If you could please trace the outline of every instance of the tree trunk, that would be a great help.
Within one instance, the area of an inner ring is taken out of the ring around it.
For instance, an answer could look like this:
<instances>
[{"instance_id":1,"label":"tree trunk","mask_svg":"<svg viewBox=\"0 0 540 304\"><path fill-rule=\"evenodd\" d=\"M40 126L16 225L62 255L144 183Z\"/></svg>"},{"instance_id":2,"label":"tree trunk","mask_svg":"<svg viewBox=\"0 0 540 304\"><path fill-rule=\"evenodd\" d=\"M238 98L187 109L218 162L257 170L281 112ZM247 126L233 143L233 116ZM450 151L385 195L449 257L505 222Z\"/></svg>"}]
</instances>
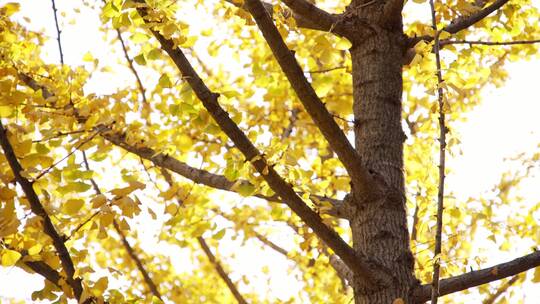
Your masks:
<instances>
[{"instance_id":1,"label":"tree trunk","mask_svg":"<svg viewBox=\"0 0 540 304\"><path fill-rule=\"evenodd\" d=\"M353 237L354 249L362 255L369 257L394 277L392 283L383 285L365 281L358 277L354 278L353 286L355 303L388 304L400 298L406 303L411 303L409 292L417 283L413 270L414 260L409 245L409 235L407 227L403 166L403 143L406 137L401 126L402 66L405 38L402 27L401 16L401 9L390 18L384 15L384 1L369 4L366 0L354 0L347 9L345 22L352 22L357 30L354 34L351 51L353 76L355 131L355 142L356 148L363 162L381 183L380 195L373 197L355 197L353 188L353 200L357 207L356 212L350 221Z\"/></svg>"}]
</instances>

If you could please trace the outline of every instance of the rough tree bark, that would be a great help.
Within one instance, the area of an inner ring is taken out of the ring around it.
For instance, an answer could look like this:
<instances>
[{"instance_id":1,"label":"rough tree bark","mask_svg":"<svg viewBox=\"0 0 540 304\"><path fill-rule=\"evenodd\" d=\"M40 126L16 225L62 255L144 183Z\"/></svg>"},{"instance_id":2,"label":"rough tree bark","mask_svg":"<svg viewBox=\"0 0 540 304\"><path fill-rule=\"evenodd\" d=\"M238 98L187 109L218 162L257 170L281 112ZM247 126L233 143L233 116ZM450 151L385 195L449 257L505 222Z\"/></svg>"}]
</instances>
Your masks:
<instances>
[{"instance_id":1,"label":"rough tree bark","mask_svg":"<svg viewBox=\"0 0 540 304\"><path fill-rule=\"evenodd\" d=\"M406 303L412 302L410 298L411 291L418 283L413 272L414 260L409 245L409 234L407 228L403 166L403 143L406 138L401 126L402 62L406 48L401 17L402 4L399 0L381 1L353 0L347 8L342 20L350 29L346 35L353 45L350 51L352 59L353 93L354 100L353 107L355 122L355 141L356 149L365 165L380 179L377 195L370 197L360 197L355 194L353 184L352 202L356 208L350 219L354 250L375 260L377 264L383 265L393 276L393 282L388 285L375 285L356 276L353 282L355 303L391 303L400 297Z\"/></svg>"}]
</instances>

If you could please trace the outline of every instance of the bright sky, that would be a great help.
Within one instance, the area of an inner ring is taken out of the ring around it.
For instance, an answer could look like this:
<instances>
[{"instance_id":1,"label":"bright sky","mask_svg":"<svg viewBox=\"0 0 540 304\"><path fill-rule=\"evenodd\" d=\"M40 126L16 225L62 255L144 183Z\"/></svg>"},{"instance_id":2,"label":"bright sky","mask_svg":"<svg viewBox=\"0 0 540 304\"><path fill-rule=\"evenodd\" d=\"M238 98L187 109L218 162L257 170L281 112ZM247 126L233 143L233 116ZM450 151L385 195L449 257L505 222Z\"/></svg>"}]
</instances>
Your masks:
<instances>
[{"instance_id":1,"label":"bright sky","mask_svg":"<svg viewBox=\"0 0 540 304\"><path fill-rule=\"evenodd\" d=\"M468 121L452 127L461 134L463 154L449 160L448 164L455 171L448 179L448 188L453 190L460 200L476 196L489 189L500 179L500 174L508 169L508 165L503 162L504 158L514 156L519 153L537 150L540 142L540 124L537 117L540 112L540 98L538 94L538 71L540 71L540 59L536 58L532 61L512 64L509 68L510 78L504 87L498 89L490 88L483 93L484 103L468 115ZM270 283L270 289L277 298L285 299L295 294L300 287L287 272L287 267L275 267L288 262L282 257L270 251L263 252L264 258L253 259L253 254L261 255L260 249L254 244L248 245L247 250L237 252L237 256L230 262L230 269L238 269L254 275L249 275L251 283L259 286L265 291ZM110 56L109 46L99 46L104 43L101 34L96 27L101 23L96 14L82 10L83 14L78 15L76 23L71 25L64 19L62 37L66 64L81 65L82 56L89 51L97 58L103 59ZM42 284L42 277L28 274L16 268L0 268L0 302L4 303L9 298L30 300L30 290L38 290ZM54 39L56 34L50 1L20 0L23 15L31 19L30 29L44 30L46 36ZM117 66L113 68L127 72L106 81L95 81L87 88L102 93L111 93L116 87L134 83L126 67ZM538 178L529 178L521 185L520 194L532 204L539 203ZM504 254L497 251L489 260L488 264L498 263L524 253L529 249L528 244L516 244L512 251ZM518 293L523 295L524 303L529 303L538 298L537 287L527 282ZM46 43L44 59L51 62L59 62L56 41L52 39ZM262 278L258 279L253 269L259 270L263 264L273 265L272 280L268 282ZM56 1L60 11L71 11L70 5L79 5L77 1ZM235 246L224 247L219 250L225 256L233 252ZM184 258L176 252L173 262L178 265ZM0 5L12 1L0 0ZM142 236L151 242L152 236ZM285 237L278 242L287 242ZM157 250L168 250L159 246Z\"/></svg>"}]
</instances>

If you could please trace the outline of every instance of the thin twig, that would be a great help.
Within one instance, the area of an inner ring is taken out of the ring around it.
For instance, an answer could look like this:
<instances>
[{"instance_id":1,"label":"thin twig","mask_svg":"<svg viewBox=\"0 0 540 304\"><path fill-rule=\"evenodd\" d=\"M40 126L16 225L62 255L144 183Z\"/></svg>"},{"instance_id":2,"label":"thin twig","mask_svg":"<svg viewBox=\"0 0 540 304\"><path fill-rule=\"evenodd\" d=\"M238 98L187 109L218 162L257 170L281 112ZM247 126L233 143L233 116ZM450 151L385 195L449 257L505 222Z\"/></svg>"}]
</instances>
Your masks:
<instances>
[{"instance_id":1,"label":"thin twig","mask_svg":"<svg viewBox=\"0 0 540 304\"><path fill-rule=\"evenodd\" d=\"M52 5L55 23L57 34L57 40L59 51L60 61L62 65L64 64L64 60L62 47L61 40L61 30L60 30L58 21L57 12L58 11L56 7L55 0L50 0L52 1Z\"/></svg>"},{"instance_id":2,"label":"thin twig","mask_svg":"<svg viewBox=\"0 0 540 304\"><path fill-rule=\"evenodd\" d=\"M124 40L123 39L120 29L116 28L118 29L115 30L117 34L117 39L120 41L123 52L129 67L136 79L138 86L139 89L141 93L143 102L147 104L146 94L145 93L146 91L139 75L133 64L133 60L129 55L127 47ZM106 0L103 0L103 3L106 4Z\"/></svg>"},{"instance_id":3,"label":"thin twig","mask_svg":"<svg viewBox=\"0 0 540 304\"><path fill-rule=\"evenodd\" d=\"M88 132L89 130L84 129L82 130L78 130L67 132L56 132L56 134L54 136L41 138L42 139L32 140L33 143L37 143L47 141L61 137L70 135Z\"/></svg>"},{"instance_id":4,"label":"thin twig","mask_svg":"<svg viewBox=\"0 0 540 304\"><path fill-rule=\"evenodd\" d=\"M464 40L444 40L440 41L440 46L449 45L459 44L478 45L497 46L514 45L533 44L540 43L540 39L535 39L537 40L526 40L506 41L498 42L486 41Z\"/></svg>"},{"instance_id":5,"label":"thin twig","mask_svg":"<svg viewBox=\"0 0 540 304\"><path fill-rule=\"evenodd\" d=\"M137 71L134 66L133 61L133 59L129 56L128 52L127 47L122 37L120 29L116 29L117 37L121 44L124 54L125 57L129 67L135 77L140 91L142 96L142 99L145 104L148 103L145 93L146 91L144 87L141 79Z\"/></svg>"},{"instance_id":6,"label":"thin twig","mask_svg":"<svg viewBox=\"0 0 540 304\"><path fill-rule=\"evenodd\" d=\"M163 302L162 296L153 280L152 279L140 259L135 252L134 248L130 244L121 229L116 219L113 219L113 225L116 231L119 235L121 239L122 243L128 254L135 263L151 293ZM74 233L88 222L100 212L99 210L93 214L86 220L77 227L72 233ZM84 164L87 171L91 171L88 160L84 151L82 151L83 159ZM102 192L95 181L91 178L91 182L97 195L102 194Z\"/></svg>"},{"instance_id":7,"label":"thin twig","mask_svg":"<svg viewBox=\"0 0 540 304\"><path fill-rule=\"evenodd\" d=\"M130 245L126 237L122 231L116 219L113 220L113 225L118 234L120 235L122 243L124 246L128 254L132 259L141 273L145 282L153 295L159 299L163 302L162 296L159 291L156 285L145 268L140 259L135 252L134 248Z\"/></svg>"},{"instance_id":8,"label":"thin twig","mask_svg":"<svg viewBox=\"0 0 540 304\"><path fill-rule=\"evenodd\" d=\"M522 256L511 261L495 265L484 269L473 271L441 280L440 283L439 295L441 296L461 291L473 287L478 286L512 276L540 266L540 251L534 251L532 253ZM414 303L423 303L430 299L431 284L425 284L419 286L413 291Z\"/></svg>"},{"instance_id":9,"label":"thin twig","mask_svg":"<svg viewBox=\"0 0 540 304\"><path fill-rule=\"evenodd\" d=\"M227 286L239 304L247 304L247 303L232 280L230 278L228 274L224 269L221 264L212 253L203 237L199 236L197 239L203 251L209 260L214 266L219 275ZM162 168L161 172L170 188L174 186L174 182L171 175L167 170ZM183 200L178 197L177 199L178 206L183 206ZM191 188L185 198L189 197L191 190Z\"/></svg>"},{"instance_id":10,"label":"thin twig","mask_svg":"<svg viewBox=\"0 0 540 304\"><path fill-rule=\"evenodd\" d=\"M275 251L285 256L286 257L288 257L288 251L271 241L265 236L261 234L254 230L255 237L261 242Z\"/></svg>"},{"instance_id":11,"label":"thin twig","mask_svg":"<svg viewBox=\"0 0 540 304\"><path fill-rule=\"evenodd\" d=\"M285 128L282 134L281 137L282 141L283 140L287 139L291 134L295 125L295 124L298 119L298 117L300 110L296 108L293 108L291 111L291 115L289 119L289 124L286 129Z\"/></svg>"},{"instance_id":12,"label":"thin twig","mask_svg":"<svg viewBox=\"0 0 540 304\"><path fill-rule=\"evenodd\" d=\"M77 226L77 227L73 229L69 235L67 236L65 240L66 242L70 240L81 228L89 222L101 212L101 210L98 210L91 215L85 220L78 225Z\"/></svg>"},{"instance_id":13,"label":"thin twig","mask_svg":"<svg viewBox=\"0 0 540 304\"><path fill-rule=\"evenodd\" d=\"M246 300L243 297L239 292L235 285L232 281L227 273L223 268L219 262L211 251L206 242L203 238L199 236L197 240L210 261L215 267L219 275L223 280L226 284L239 304L247 304Z\"/></svg>"},{"instance_id":14,"label":"thin twig","mask_svg":"<svg viewBox=\"0 0 540 304\"><path fill-rule=\"evenodd\" d=\"M491 294L487 299L482 302L482 304L494 304L497 299L500 296L505 292L519 279L519 275L516 275L509 280L500 285L495 293Z\"/></svg>"},{"instance_id":15,"label":"thin twig","mask_svg":"<svg viewBox=\"0 0 540 304\"><path fill-rule=\"evenodd\" d=\"M419 206L418 201L415 206L415 211L414 209L412 228L410 240L415 241L417 240L418 223L419 219L418 214L419 210Z\"/></svg>"},{"instance_id":16,"label":"thin twig","mask_svg":"<svg viewBox=\"0 0 540 304\"><path fill-rule=\"evenodd\" d=\"M341 69L347 69L347 66L340 66L331 68L326 69L316 70L305 71L305 73L314 74L321 73L325 73Z\"/></svg>"},{"instance_id":17,"label":"thin twig","mask_svg":"<svg viewBox=\"0 0 540 304\"><path fill-rule=\"evenodd\" d=\"M63 270L67 276L66 281L73 290L76 299L79 300L82 294L82 286L80 278L75 278L75 269L73 261L61 235L56 229L33 187L33 184L21 174L23 169L14 152L13 147L9 141L6 130L0 120L0 144L4 152L4 155L14 175L17 182L21 187L30 205L32 212L43 219L43 230L52 240L53 245L57 251Z\"/></svg>"},{"instance_id":18,"label":"thin twig","mask_svg":"<svg viewBox=\"0 0 540 304\"><path fill-rule=\"evenodd\" d=\"M68 154L58 161L54 163L50 166L37 175L34 179L34 181L36 181L42 177L55 167L60 163L69 157L74 153L82 146L90 141L97 135L101 132L99 130L84 140L78 143L80 144L76 145L74 149L68 153Z\"/></svg>"},{"instance_id":19,"label":"thin twig","mask_svg":"<svg viewBox=\"0 0 540 304\"><path fill-rule=\"evenodd\" d=\"M439 127L440 131L439 140L439 181L438 190L437 213L435 244L433 270L432 288L431 297L431 304L437 304L439 293L440 259L441 259L443 214L444 206L444 191L445 169L446 130L445 119L443 93L442 84L443 82L440 55L440 44L439 37L440 33L437 29L436 12L434 4L434 0L430 0L431 13L432 19L432 27L435 32L434 49L436 60L437 90L439 119Z\"/></svg>"}]
</instances>

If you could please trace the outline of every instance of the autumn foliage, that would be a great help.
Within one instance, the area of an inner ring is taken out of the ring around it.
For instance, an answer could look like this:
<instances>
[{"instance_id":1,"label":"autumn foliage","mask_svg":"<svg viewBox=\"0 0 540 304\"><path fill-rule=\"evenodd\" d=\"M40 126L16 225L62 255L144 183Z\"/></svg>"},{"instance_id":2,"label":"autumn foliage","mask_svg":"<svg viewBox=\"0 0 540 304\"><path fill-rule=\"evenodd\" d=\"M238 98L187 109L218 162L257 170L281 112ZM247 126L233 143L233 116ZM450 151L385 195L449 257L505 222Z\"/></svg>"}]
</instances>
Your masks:
<instances>
[{"instance_id":1,"label":"autumn foliage","mask_svg":"<svg viewBox=\"0 0 540 304\"><path fill-rule=\"evenodd\" d=\"M4 3L0 8L0 250L2 267L17 267L44 278L42 290L27 290L32 299L63 303L73 298L80 303L346 303L422 303L440 296L447 303L469 303L466 295L456 293L478 286L474 293L488 303L519 303L506 291L526 281L540 282L540 254L534 249L520 253L521 258L490 267L474 252L478 230L495 250L509 251L513 241L538 243L539 203L524 203L512 195L512 188L529 175L540 154L528 151L516 158L517 169L504 175L491 193L464 201L454 199L453 189L443 190L444 178L453 168L444 167L444 155L459 157L460 135L452 128L480 103L483 88L504 86L509 63L538 56L540 10L535 0L458 0L434 2L434 27L428 1L351 1L167 0L82 1L69 9L57 9L67 1L51 1L50 18L56 19L54 38L30 29L18 2ZM106 40L98 46L110 48L109 57L99 57L96 50L70 55L81 59L77 64L65 63L67 41L61 29L70 26L66 19L96 13L102 23L84 25L99 28ZM276 278L295 281L297 293L275 292ZM43 47L55 44L60 55L56 61L43 58ZM520 211L502 219L497 213L510 207ZM114 82L115 91L100 91L99 85ZM121 74L129 83L114 81Z\"/></svg>"}]
</instances>

